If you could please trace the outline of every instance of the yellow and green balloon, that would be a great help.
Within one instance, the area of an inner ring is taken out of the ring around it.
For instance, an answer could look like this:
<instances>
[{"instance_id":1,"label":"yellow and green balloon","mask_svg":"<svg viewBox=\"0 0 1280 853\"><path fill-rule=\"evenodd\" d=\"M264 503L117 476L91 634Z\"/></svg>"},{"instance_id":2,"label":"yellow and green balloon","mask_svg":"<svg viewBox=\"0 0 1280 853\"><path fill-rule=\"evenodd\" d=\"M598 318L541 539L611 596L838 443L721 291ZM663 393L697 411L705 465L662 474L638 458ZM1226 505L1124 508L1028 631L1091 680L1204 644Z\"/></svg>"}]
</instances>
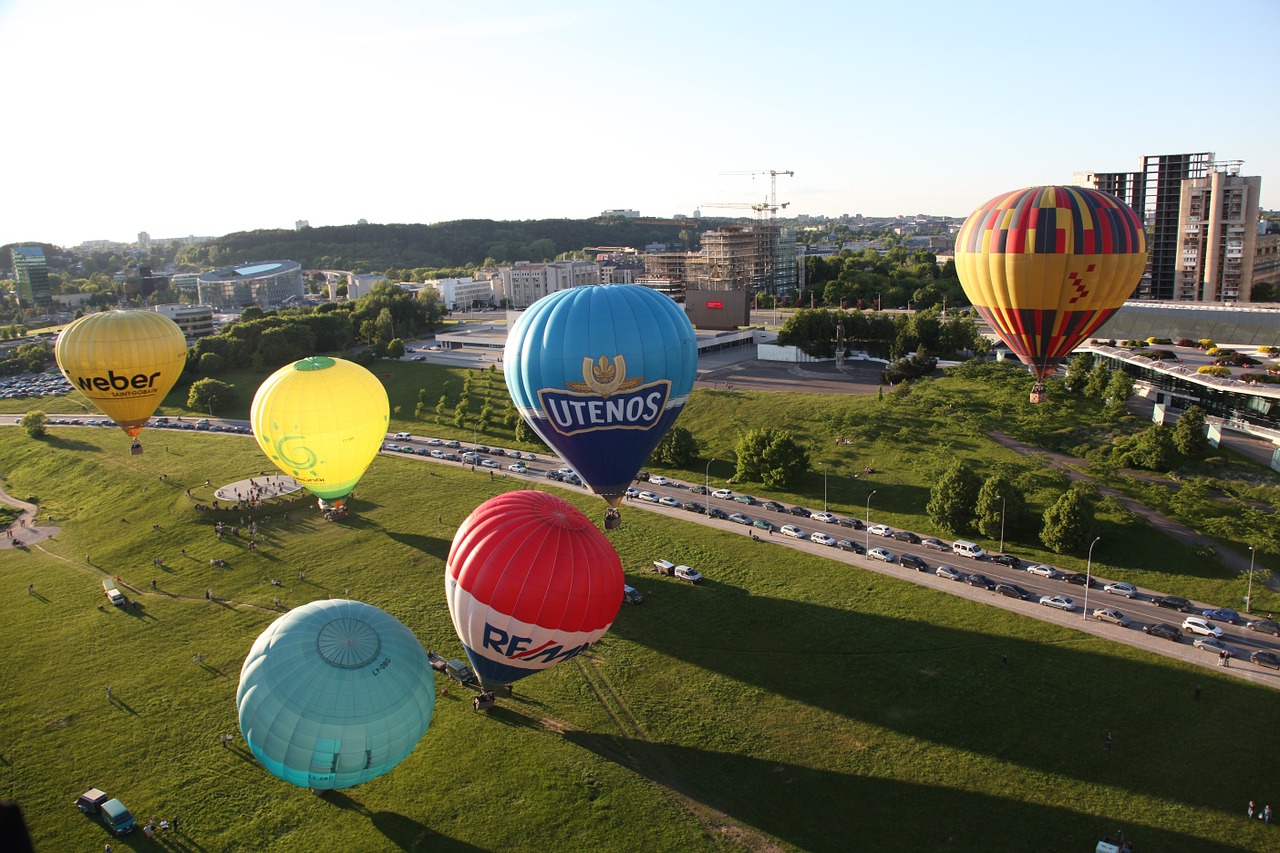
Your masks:
<instances>
[{"instance_id":1,"label":"yellow and green balloon","mask_svg":"<svg viewBox=\"0 0 1280 853\"><path fill-rule=\"evenodd\" d=\"M342 506L383 444L389 421L389 401L382 383L366 369L351 362L323 355L299 360L276 371L263 382L256 393L251 408L251 424L256 441L272 462L318 498L321 507L327 509Z\"/></svg>"}]
</instances>

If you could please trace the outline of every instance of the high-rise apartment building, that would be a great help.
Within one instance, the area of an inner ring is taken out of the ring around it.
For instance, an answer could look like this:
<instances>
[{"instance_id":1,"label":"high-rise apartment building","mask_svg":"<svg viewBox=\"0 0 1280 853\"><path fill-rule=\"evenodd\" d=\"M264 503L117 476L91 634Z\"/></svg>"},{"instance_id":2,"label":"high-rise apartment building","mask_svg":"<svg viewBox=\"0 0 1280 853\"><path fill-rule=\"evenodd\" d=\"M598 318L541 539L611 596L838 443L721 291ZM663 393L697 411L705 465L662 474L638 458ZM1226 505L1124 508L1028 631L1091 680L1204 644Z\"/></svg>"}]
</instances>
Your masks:
<instances>
[{"instance_id":1,"label":"high-rise apartment building","mask_svg":"<svg viewBox=\"0 0 1280 853\"><path fill-rule=\"evenodd\" d=\"M42 248L27 246L11 247L11 256L17 285L16 289L19 306L24 309L33 308L40 310L52 308L53 300L45 257Z\"/></svg>"},{"instance_id":2,"label":"high-rise apartment building","mask_svg":"<svg viewBox=\"0 0 1280 853\"><path fill-rule=\"evenodd\" d=\"M1180 236L1173 297L1174 301L1221 302L1251 302L1252 275L1255 258L1261 177L1240 176L1238 162L1220 164L1206 176L1182 180L1177 231Z\"/></svg>"}]
</instances>

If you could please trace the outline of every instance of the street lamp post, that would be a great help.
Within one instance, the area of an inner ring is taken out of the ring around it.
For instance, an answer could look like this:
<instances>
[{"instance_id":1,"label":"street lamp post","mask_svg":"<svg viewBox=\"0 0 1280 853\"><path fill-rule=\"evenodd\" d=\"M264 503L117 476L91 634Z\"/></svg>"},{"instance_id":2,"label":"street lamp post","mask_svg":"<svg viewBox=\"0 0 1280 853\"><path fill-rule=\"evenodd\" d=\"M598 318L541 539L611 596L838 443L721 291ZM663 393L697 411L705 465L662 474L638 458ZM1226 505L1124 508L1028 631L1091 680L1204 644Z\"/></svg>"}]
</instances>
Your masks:
<instances>
[{"instance_id":1,"label":"street lamp post","mask_svg":"<svg viewBox=\"0 0 1280 853\"><path fill-rule=\"evenodd\" d=\"M869 510L871 498L878 490L872 490L867 497L866 522L866 550L870 551L870 514Z\"/></svg>"},{"instance_id":2,"label":"street lamp post","mask_svg":"<svg viewBox=\"0 0 1280 853\"><path fill-rule=\"evenodd\" d=\"M1246 607L1246 613L1251 613L1251 594L1252 578L1254 570L1254 564L1256 553L1254 546L1248 546L1251 553L1248 587L1245 601Z\"/></svg>"},{"instance_id":3,"label":"street lamp post","mask_svg":"<svg viewBox=\"0 0 1280 853\"><path fill-rule=\"evenodd\" d=\"M828 491L827 487L828 483L828 464L823 464L824 474L824 512L829 511L828 498Z\"/></svg>"},{"instance_id":4,"label":"street lamp post","mask_svg":"<svg viewBox=\"0 0 1280 853\"><path fill-rule=\"evenodd\" d=\"M710 464L717 460L714 457L708 460L704 474L704 483L705 495L708 501L708 506L712 506L712 496L709 487L709 470Z\"/></svg>"},{"instance_id":5,"label":"street lamp post","mask_svg":"<svg viewBox=\"0 0 1280 853\"><path fill-rule=\"evenodd\" d=\"M1081 619L1087 620L1088 616L1088 599L1089 589L1091 585L1091 572L1092 550L1101 537L1099 536L1094 539L1089 548L1086 576L1084 603L1084 611Z\"/></svg>"},{"instance_id":6,"label":"street lamp post","mask_svg":"<svg viewBox=\"0 0 1280 853\"><path fill-rule=\"evenodd\" d=\"M1003 548L1005 525L1005 510L1006 500L1003 496L999 496L1002 502L1001 519L1000 553L1003 554Z\"/></svg>"}]
</instances>

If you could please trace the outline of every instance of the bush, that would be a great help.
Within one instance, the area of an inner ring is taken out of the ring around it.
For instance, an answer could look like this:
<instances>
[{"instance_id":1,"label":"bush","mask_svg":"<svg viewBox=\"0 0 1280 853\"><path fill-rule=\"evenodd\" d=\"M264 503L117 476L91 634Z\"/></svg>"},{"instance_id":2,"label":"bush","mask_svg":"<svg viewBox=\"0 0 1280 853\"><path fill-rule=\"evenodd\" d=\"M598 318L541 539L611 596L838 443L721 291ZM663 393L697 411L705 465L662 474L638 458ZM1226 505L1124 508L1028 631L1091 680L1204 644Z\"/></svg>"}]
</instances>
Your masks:
<instances>
[{"instance_id":1,"label":"bush","mask_svg":"<svg viewBox=\"0 0 1280 853\"><path fill-rule=\"evenodd\" d=\"M1189 338L1182 338L1177 341L1176 345L1182 347L1193 347L1197 346L1197 342Z\"/></svg>"},{"instance_id":2,"label":"bush","mask_svg":"<svg viewBox=\"0 0 1280 853\"><path fill-rule=\"evenodd\" d=\"M1254 383L1273 384L1280 384L1280 374L1264 373L1244 373L1239 377L1242 381Z\"/></svg>"},{"instance_id":3,"label":"bush","mask_svg":"<svg viewBox=\"0 0 1280 853\"><path fill-rule=\"evenodd\" d=\"M1149 337L1146 339L1148 344L1157 345L1169 345L1173 342L1169 338Z\"/></svg>"},{"instance_id":4,"label":"bush","mask_svg":"<svg viewBox=\"0 0 1280 853\"><path fill-rule=\"evenodd\" d=\"M1197 373L1202 374L1218 376L1231 376L1231 371L1228 367L1216 366L1203 366L1197 369Z\"/></svg>"},{"instance_id":5,"label":"bush","mask_svg":"<svg viewBox=\"0 0 1280 853\"><path fill-rule=\"evenodd\" d=\"M1215 342L1211 339L1200 339L1196 345L1200 348L1206 350L1213 348L1216 346Z\"/></svg>"},{"instance_id":6,"label":"bush","mask_svg":"<svg viewBox=\"0 0 1280 853\"><path fill-rule=\"evenodd\" d=\"M1206 352L1207 355L1215 357L1220 356L1227 356L1236 355L1236 350L1214 346L1209 348Z\"/></svg>"},{"instance_id":7,"label":"bush","mask_svg":"<svg viewBox=\"0 0 1280 853\"><path fill-rule=\"evenodd\" d=\"M1259 346L1257 352L1262 355L1269 355L1280 354L1280 347L1268 346Z\"/></svg>"}]
</instances>

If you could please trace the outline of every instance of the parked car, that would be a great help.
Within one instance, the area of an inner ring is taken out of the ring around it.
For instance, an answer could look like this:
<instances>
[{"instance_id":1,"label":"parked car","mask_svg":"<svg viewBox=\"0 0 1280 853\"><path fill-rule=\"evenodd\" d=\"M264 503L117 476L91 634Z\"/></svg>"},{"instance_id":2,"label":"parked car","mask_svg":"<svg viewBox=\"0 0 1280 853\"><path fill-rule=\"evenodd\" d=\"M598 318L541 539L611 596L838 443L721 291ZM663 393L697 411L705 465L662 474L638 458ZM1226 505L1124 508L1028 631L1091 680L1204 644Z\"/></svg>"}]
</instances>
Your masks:
<instances>
[{"instance_id":1,"label":"parked car","mask_svg":"<svg viewBox=\"0 0 1280 853\"><path fill-rule=\"evenodd\" d=\"M676 565L674 572L674 576L679 579L684 580L692 584L697 585L702 581L703 577L701 573L691 567L684 565Z\"/></svg>"},{"instance_id":2,"label":"parked car","mask_svg":"<svg viewBox=\"0 0 1280 853\"><path fill-rule=\"evenodd\" d=\"M1175 626L1164 623L1156 623L1144 626L1143 631L1150 635L1170 640L1174 642L1179 642L1182 637L1181 631Z\"/></svg>"},{"instance_id":3,"label":"parked car","mask_svg":"<svg viewBox=\"0 0 1280 853\"><path fill-rule=\"evenodd\" d=\"M1228 624L1234 625L1239 617L1237 612L1228 608L1215 608L1202 611L1203 616L1218 622L1224 622Z\"/></svg>"},{"instance_id":4,"label":"parked car","mask_svg":"<svg viewBox=\"0 0 1280 853\"><path fill-rule=\"evenodd\" d=\"M930 567L923 559L915 555L909 554L905 554L900 556L899 560L901 564L919 571L929 571Z\"/></svg>"},{"instance_id":5,"label":"parked car","mask_svg":"<svg viewBox=\"0 0 1280 853\"><path fill-rule=\"evenodd\" d=\"M1126 627L1129 623L1129 618L1119 611L1112 608L1099 608L1094 610L1092 615L1096 620L1108 622L1115 624L1121 627Z\"/></svg>"},{"instance_id":6,"label":"parked car","mask_svg":"<svg viewBox=\"0 0 1280 853\"><path fill-rule=\"evenodd\" d=\"M727 489L719 489L711 492L711 496L715 498L727 500L733 498L733 494L732 490L725 488Z\"/></svg>"},{"instance_id":7,"label":"parked car","mask_svg":"<svg viewBox=\"0 0 1280 853\"><path fill-rule=\"evenodd\" d=\"M636 589L628 585L624 585L623 590L623 603L634 604L639 604L643 602L643 595Z\"/></svg>"},{"instance_id":8,"label":"parked car","mask_svg":"<svg viewBox=\"0 0 1280 853\"><path fill-rule=\"evenodd\" d=\"M653 503L658 503L658 496L653 492L645 490L640 492L637 497L640 500Z\"/></svg>"},{"instance_id":9,"label":"parked car","mask_svg":"<svg viewBox=\"0 0 1280 853\"><path fill-rule=\"evenodd\" d=\"M512 473L524 474L528 473L528 467L522 462L515 462L508 466L508 468Z\"/></svg>"},{"instance_id":10,"label":"parked car","mask_svg":"<svg viewBox=\"0 0 1280 853\"><path fill-rule=\"evenodd\" d=\"M715 506L710 506L707 510L708 517L714 519L728 519L728 514L722 509Z\"/></svg>"},{"instance_id":11,"label":"parked car","mask_svg":"<svg viewBox=\"0 0 1280 853\"><path fill-rule=\"evenodd\" d=\"M1223 630L1212 622L1202 617L1188 617L1183 620L1181 627L1184 633L1220 638L1223 634Z\"/></svg>"},{"instance_id":12,"label":"parked car","mask_svg":"<svg viewBox=\"0 0 1280 853\"><path fill-rule=\"evenodd\" d=\"M868 532L873 535L884 536L882 537L892 538L895 531L889 526L881 524L877 524L868 528Z\"/></svg>"},{"instance_id":13,"label":"parked car","mask_svg":"<svg viewBox=\"0 0 1280 853\"><path fill-rule=\"evenodd\" d=\"M1026 568L1026 572L1050 579L1059 579L1063 575L1058 570L1050 566L1041 564L1034 564Z\"/></svg>"},{"instance_id":14,"label":"parked car","mask_svg":"<svg viewBox=\"0 0 1280 853\"><path fill-rule=\"evenodd\" d=\"M674 508L681 508L682 504L679 500L673 497L664 495L658 498L658 502L659 504Z\"/></svg>"},{"instance_id":15,"label":"parked car","mask_svg":"<svg viewBox=\"0 0 1280 853\"><path fill-rule=\"evenodd\" d=\"M920 544L927 548L946 552L951 550L950 546L941 540L931 537L923 538Z\"/></svg>"},{"instance_id":16,"label":"parked car","mask_svg":"<svg viewBox=\"0 0 1280 853\"><path fill-rule=\"evenodd\" d=\"M664 476L658 475L654 475L649 478L648 482L653 485L660 486L670 485L674 482Z\"/></svg>"},{"instance_id":17,"label":"parked car","mask_svg":"<svg viewBox=\"0 0 1280 853\"><path fill-rule=\"evenodd\" d=\"M801 539L807 538L807 533L799 527L793 524L785 524L780 528L780 532L784 535L792 538Z\"/></svg>"},{"instance_id":18,"label":"parked car","mask_svg":"<svg viewBox=\"0 0 1280 853\"><path fill-rule=\"evenodd\" d=\"M700 514L706 514L707 508L699 502L689 501L684 504L684 510Z\"/></svg>"},{"instance_id":19,"label":"parked car","mask_svg":"<svg viewBox=\"0 0 1280 853\"><path fill-rule=\"evenodd\" d=\"M994 589L995 583L984 575L975 573L968 575L966 580L970 585L990 590Z\"/></svg>"},{"instance_id":20,"label":"parked car","mask_svg":"<svg viewBox=\"0 0 1280 853\"><path fill-rule=\"evenodd\" d=\"M755 527L767 531L772 531L776 527L769 521L760 517L760 519L753 519L753 527Z\"/></svg>"},{"instance_id":21,"label":"parked car","mask_svg":"<svg viewBox=\"0 0 1280 853\"><path fill-rule=\"evenodd\" d=\"M704 485L699 484L694 486L690 487L690 491L692 494L703 495L707 495L709 492L708 488Z\"/></svg>"},{"instance_id":22,"label":"parked car","mask_svg":"<svg viewBox=\"0 0 1280 853\"><path fill-rule=\"evenodd\" d=\"M1174 609L1181 612L1191 612L1193 608L1190 601L1185 598L1177 596L1158 596L1153 598L1153 602L1159 607Z\"/></svg>"},{"instance_id":23,"label":"parked car","mask_svg":"<svg viewBox=\"0 0 1280 853\"><path fill-rule=\"evenodd\" d=\"M812 514L808 509L800 506L792 506L786 511L791 515L803 518L810 518Z\"/></svg>"},{"instance_id":24,"label":"parked car","mask_svg":"<svg viewBox=\"0 0 1280 853\"><path fill-rule=\"evenodd\" d=\"M817 521L830 524L835 524L837 520L835 514L825 511L813 513L810 517L811 519Z\"/></svg>"},{"instance_id":25,"label":"parked car","mask_svg":"<svg viewBox=\"0 0 1280 853\"><path fill-rule=\"evenodd\" d=\"M1104 591L1111 594L1122 595L1129 599L1135 598L1138 594L1137 588L1131 584L1123 582L1113 582L1104 586Z\"/></svg>"},{"instance_id":26,"label":"parked car","mask_svg":"<svg viewBox=\"0 0 1280 853\"><path fill-rule=\"evenodd\" d=\"M865 527L863 523L860 519L849 517L842 517L837 519L837 523L841 526L855 530L861 530Z\"/></svg>"},{"instance_id":27,"label":"parked car","mask_svg":"<svg viewBox=\"0 0 1280 853\"><path fill-rule=\"evenodd\" d=\"M1064 579L1067 583L1084 586L1087 585L1091 588L1096 588L1099 584L1090 577L1087 573L1068 573L1064 574Z\"/></svg>"},{"instance_id":28,"label":"parked car","mask_svg":"<svg viewBox=\"0 0 1280 853\"><path fill-rule=\"evenodd\" d=\"M407 432L396 432L393 437L398 440L408 440L412 438L411 433Z\"/></svg>"},{"instance_id":29,"label":"parked car","mask_svg":"<svg viewBox=\"0 0 1280 853\"><path fill-rule=\"evenodd\" d=\"M741 513L733 513L728 516L728 520L732 521L732 522L748 526L752 525L752 519L749 517Z\"/></svg>"},{"instance_id":30,"label":"parked car","mask_svg":"<svg viewBox=\"0 0 1280 853\"><path fill-rule=\"evenodd\" d=\"M1033 596L1031 592L1015 584L1007 583L998 583L995 588L995 592L1003 596L1015 598L1022 600L1030 600Z\"/></svg>"},{"instance_id":31,"label":"parked car","mask_svg":"<svg viewBox=\"0 0 1280 853\"><path fill-rule=\"evenodd\" d=\"M810 535L810 541L826 546L833 547L836 545L837 540L833 537L821 532L815 532Z\"/></svg>"},{"instance_id":32,"label":"parked car","mask_svg":"<svg viewBox=\"0 0 1280 853\"><path fill-rule=\"evenodd\" d=\"M1020 567L1021 563L1021 559L1013 555L1005 554L988 555L991 562L1007 566L1016 569Z\"/></svg>"},{"instance_id":33,"label":"parked car","mask_svg":"<svg viewBox=\"0 0 1280 853\"><path fill-rule=\"evenodd\" d=\"M934 570L937 576L955 581L962 581L967 577L964 573L952 567L945 565L940 565Z\"/></svg>"},{"instance_id":34,"label":"parked car","mask_svg":"<svg viewBox=\"0 0 1280 853\"><path fill-rule=\"evenodd\" d=\"M888 563L893 563L897 562L897 557L886 549L878 547L869 549L866 554L867 558L873 560L882 561Z\"/></svg>"},{"instance_id":35,"label":"parked car","mask_svg":"<svg viewBox=\"0 0 1280 853\"><path fill-rule=\"evenodd\" d=\"M908 531L897 531L892 535L896 540L903 541L913 544L921 544L921 538L917 535Z\"/></svg>"},{"instance_id":36,"label":"parked car","mask_svg":"<svg viewBox=\"0 0 1280 853\"><path fill-rule=\"evenodd\" d=\"M757 505L758 501L754 496L743 494L741 495L736 495L731 499L737 502L752 506Z\"/></svg>"},{"instance_id":37,"label":"parked car","mask_svg":"<svg viewBox=\"0 0 1280 853\"><path fill-rule=\"evenodd\" d=\"M762 508L770 511L782 513L786 511L786 507L777 501L769 500L761 504Z\"/></svg>"},{"instance_id":38,"label":"parked car","mask_svg":"<svg viewBox=\"0 0 1280 853\"><path fill-rule=\"evenodd\" d=\"M1228 647L1218 638L1213 636L1202 636L1197 638L1192 642L1195 648L1220 654L1225 651L1229 651Z\"/></svg>"},{"instance_id":39,"label":"parked car","mask_svg":"<svg viewBox=\"0 0 1280 853\"><path fill-rule=\"evenodd\" d=\"M1070 597L1059 595L1048 595L1040 597L1039 602L1041 605L1063 610L1069 612L1074 611L1077 605Z\"/></svg>"},{"instance_id":40,"label":"parked car","mask_svg":"<svg viewBox=\"0 0 1280 853\"><path fill-rule=\"evenodd\" d=\"M837 541L837 547L841 550L850 551L862 556L865 552L864 546L851 540L842 539Z\"/></svg>"},{"instance_id":41,"label":"parked car","mask_svg":"<svg viewBox=\"0 0 1280 853\"><path fill-rule=\"evenodd\" d=\"M463 685L471 684L478 682L472 670L462 661L458 659L452 659L447 662L445 671L448 676Z\"/></svg>"},{"instance_id":42,"label":"parked car","mask_svg":"<svg viewBox=\"0 0 1280 853\"><path fill-rule=\"evenodd\" d=\"M1250 661L1260 666L1280 670L1280 655L1271 652L1263 651L1254 651L1250 657Z\"/></svg>"},{"instance_id":43,"label":"parked car","mask_svg":"<svg viewBox=\"0 0 1280 853\"><path fill-rule=\"evenodd\" d=\"M1269 619L1260 619L1247 622L1246 627L1252 630L1264 633L1269 633L1280 638L1280 623Z\"/></svg>"}]
</instances>

